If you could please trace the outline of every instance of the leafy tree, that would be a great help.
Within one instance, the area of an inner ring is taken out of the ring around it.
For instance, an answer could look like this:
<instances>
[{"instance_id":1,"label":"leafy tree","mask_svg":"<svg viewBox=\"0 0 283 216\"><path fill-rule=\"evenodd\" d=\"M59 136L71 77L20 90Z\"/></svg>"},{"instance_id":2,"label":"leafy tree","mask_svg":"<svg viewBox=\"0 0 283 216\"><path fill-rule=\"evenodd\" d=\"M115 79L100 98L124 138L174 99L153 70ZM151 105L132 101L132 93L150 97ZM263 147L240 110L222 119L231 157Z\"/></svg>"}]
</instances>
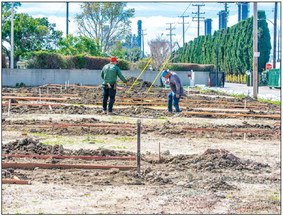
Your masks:
<instances>
[{"instance_id":1,"label":"leafy tree","mask_svg":"<svg viewBox=\"0 0 283 216\"><path fill-rule=\"evenodd\" d=\"M59 49L57 52L64 55L73 55L84 54L90 56L103 56L101 49L97 40L89 38L85 36L78 36L68 35L68 37L67 38L63 38L58 44Z\"/></svg>"},{"instance_id":2,"label":"leafy tree","mask_svg":"<svg viewBox=\"0 0 283 216\"><path fill-rule=\"evenodd\" d=\"M101 3L90 2L86 2L81 5L83 12L76 15L76 22L78 23L80 34L94 39L97 39L102 46L102 52L108 51L109 47L116 41L121 41L124 37L130 33L130 20L134 15L134 9L125 9L127 3L118 2L112 3L107 2Z\"/></svg>"},{"instance_id":3,"label":"leafy tree","mask_svg":"<svg viewBox=\"0 0 283 216\"><path fill-rule=\"evenodd\" d=\"M50 24L47 18L33 18L32 16L22 13L24 14L14 14L14 51L15 61L19 60L20 56L24 56L28 52L32 51L45 50L53 50L62 37L62 32L54 30L55 24ZM11 21L9 18L11 14L11 10L10 6L6 4L2 4L2 49L8 57L9 56L11 43Z\"/></svg>"}]
</instances>

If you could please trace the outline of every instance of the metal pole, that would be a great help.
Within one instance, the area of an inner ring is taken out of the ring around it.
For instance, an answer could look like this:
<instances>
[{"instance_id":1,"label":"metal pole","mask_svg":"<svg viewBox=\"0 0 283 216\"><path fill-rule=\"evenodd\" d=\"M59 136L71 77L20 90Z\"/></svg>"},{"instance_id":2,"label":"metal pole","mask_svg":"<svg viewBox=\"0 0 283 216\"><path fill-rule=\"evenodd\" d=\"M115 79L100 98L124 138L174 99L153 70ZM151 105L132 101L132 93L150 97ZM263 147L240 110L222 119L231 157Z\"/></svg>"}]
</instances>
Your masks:
<instances>
[{"instance_id":1,"label":"metal pole","mask_svg":"<svg viewBox=\"0 0 283 216\"><path fill-rule=\"evenodd\" d=\"M66 37L68 37L69 31L69 24L68 26L69 20L69 2L66 2Z\"/></svg>"},{"instance_id":2,"label":"metal pole","mask_svg":"<svg viewBox=\"0 0 283 216\"><path fill-rule=\"evenodd\" d=\"M139 120L137 120L137 171L140 175L141 158L140 148L141 140L141 121Z\"/></svg>"},{"instance_id":3,"label":"metal pole","mask_svg":"<svg viewBox=\"0 0 283 216\"><path fill-rule=\"evenodd\" d=\"M274 17L274 33L273 48L273 68L276 68L276 46L277 30L277 6L278 2L275 2Z\"/></svg>"},{"instance_id":4,"label":"metal pole","mask_svg":"<svg viewBox=\"0 0 283 216\"><path fill-rule=\"evenodd\" d=\"M258 53L258 17L257 2L254 2L254 10L253 27L253 49L254 53L253 62L253 96L256 100L257 99L258 93L258 58L256 54Z\"/></svg>"},{"instance_id":5,"label":"metal pole","mask_svg":"<svg viewBox=\"0 0 283 216\"><path fill-rule=\"evenodd\" d=\"M10 59L11 63L10 68L13 69L14 69L14 2L12 2L11 15L11 50Z\"/></svg>"}]
</instances>

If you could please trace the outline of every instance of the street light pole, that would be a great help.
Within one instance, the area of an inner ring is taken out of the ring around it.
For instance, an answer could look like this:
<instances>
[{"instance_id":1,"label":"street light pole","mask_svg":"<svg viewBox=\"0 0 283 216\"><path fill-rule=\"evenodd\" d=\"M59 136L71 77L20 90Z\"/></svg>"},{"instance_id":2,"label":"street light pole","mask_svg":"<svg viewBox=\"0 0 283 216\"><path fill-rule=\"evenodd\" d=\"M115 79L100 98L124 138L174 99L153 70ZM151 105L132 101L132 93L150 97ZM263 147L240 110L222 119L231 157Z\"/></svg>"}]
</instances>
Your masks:
<instances>
[{"instance_id":1,"label":"street light pole","mask_svg":"<svg viewBox=\"0 0 283 216\"><path fill-rule=\"evenodd\" d=\"M13 69L14 69L14 2L12 2L11 13L11 46L10 61L11 65L10 63L10 68Z\"/></svg>"},{"instance_id":2,"label":"street light pole","mask_svg":"<svg viewBox=\"0 0 283 216\"><path fill-rule=\"evenodd\" d=\"M277 6L278 2L275 2L274 17L274 33L273 48L273 68L276 68L276 46L277 30Z\"/></svg>"},{"instance_id":3,"label":"street light pole","mask_svg":"<svg viewBox=\"0 0 283 216\"><path fill-rule=\"evenodd\" d=\"M258 17L257 2L254 2L254 10L253 27L253 55L254 53L253 60L253 96L256 100L257 99L258 91Z\"/></svg>"}]
</instances>

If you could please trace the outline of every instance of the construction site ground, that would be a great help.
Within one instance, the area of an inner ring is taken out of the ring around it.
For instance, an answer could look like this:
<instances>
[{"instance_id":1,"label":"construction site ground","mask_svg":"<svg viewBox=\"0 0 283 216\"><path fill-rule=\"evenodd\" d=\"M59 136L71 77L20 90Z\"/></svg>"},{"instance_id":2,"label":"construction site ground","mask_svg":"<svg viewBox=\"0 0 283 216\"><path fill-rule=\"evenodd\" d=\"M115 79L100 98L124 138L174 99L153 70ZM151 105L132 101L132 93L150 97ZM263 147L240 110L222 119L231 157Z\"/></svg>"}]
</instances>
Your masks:
<instances>
[{"instance_id":1,"label":"construction site ground","mask_svg":"<svg viewBox=\"0 0 283 216\"><path fill-rule=\"evenodd\" d=\"M147 93L148 83L142 83L127 93L128 87L120 86L117 92L114 111L116 115L103 114L101 104L101 87L96 88L73 86L47 85L40 87L2 88L2 179L28 180L30 184L2 184L2 214L277 214L281 213L280 187L281 179L280 142L281 114L280 105L257 101L249 97L243 98L235 97L212 91L202 91L198 89L190 89L180 102L182 113L167 113L166 108L168 89L154 87ZM100 159L82 160L71 156L85 156L135 158L137 154L137 120L141 120L141 173L136 172L136 159ZM87 165L108 166L107 169L72 168L71 165ZM45 159L35 155L58 155ZM56 169L55 165L67 165L71 167ZM26 168L23 164L35 164L35 167ZM53 168L42 167L38 164L53 166ZM33 155L33 157L20 157L20 155ZM14 167L20 163L22 167Z\"/></svg>"}]
</instances>

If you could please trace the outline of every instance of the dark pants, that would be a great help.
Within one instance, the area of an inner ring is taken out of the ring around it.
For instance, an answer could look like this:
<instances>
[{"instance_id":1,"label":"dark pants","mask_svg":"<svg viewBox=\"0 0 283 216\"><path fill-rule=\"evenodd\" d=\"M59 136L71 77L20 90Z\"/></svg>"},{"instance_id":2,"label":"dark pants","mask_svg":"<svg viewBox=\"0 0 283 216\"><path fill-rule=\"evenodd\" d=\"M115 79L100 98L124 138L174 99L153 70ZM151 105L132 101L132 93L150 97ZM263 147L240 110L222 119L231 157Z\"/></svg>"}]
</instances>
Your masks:
<instances>
[{"instance_id":1,"label":"dark pants","mask_svg":"<svg viewBox=\"0 0 283 216\"><path fill-rule=\"evenodd\" d=\"M112 112L112 109L115 101L116 89L114 89L114 84L113 86L112 84L110 89L107 85L103 85L103 110L106 111L107 109L108 96L109 98L110 96L110 100L108 106L108 112Z\"/></svg>"},{"instance_id":2,"label":"dark pants","mask_svg":"<svg viewBox=\"0 0 283 216\"><path fill-rule=\"evenodd\" d=\"M174 92L170 92L168 96L168 111L171 112L172 112L172 106L173 104L176 110L176 112L180 112L181 111L179 107L179 101L181 97L180 95L179 98L177 98L175 93Z\"/></svg>"}]
</instances>

